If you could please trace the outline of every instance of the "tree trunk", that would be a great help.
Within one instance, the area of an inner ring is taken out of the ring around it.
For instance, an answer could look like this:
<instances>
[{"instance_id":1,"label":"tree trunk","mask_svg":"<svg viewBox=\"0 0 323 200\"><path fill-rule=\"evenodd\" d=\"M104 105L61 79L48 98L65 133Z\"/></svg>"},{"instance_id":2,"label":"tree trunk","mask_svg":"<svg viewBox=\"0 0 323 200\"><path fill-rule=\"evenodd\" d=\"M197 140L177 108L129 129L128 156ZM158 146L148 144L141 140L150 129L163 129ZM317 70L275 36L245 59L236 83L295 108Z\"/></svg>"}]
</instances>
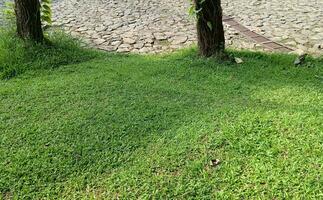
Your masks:
<instances>
[{"instance_id":1,"label":"tree trunk","mask_svg":"<svg viewBox=\"0 0 323 200\"><path fill-rule=\"evenodd\" d=\"M199 50L201 55L208 57L213 56L219 56L223 55L225 47L225 41L223 25L222 20L222 15L221 0L205 0L204 2L201 0L194 0L196 9L198 11L197 28L198 40L198 44Z\"/></svg>"},{"instance_id":2,"label":"tree trunk","mask_svg":"<svg viewBox=\"0 0 323 200\"><path fill-rule=\"evenodd\" d=\"M37 42L42 42L44 38L41 24L40 9L40 4L39 0L15 0L15 1L16 23L18 36L19 36L24 39L28 39Z\"/></svg>"}]
</instances>

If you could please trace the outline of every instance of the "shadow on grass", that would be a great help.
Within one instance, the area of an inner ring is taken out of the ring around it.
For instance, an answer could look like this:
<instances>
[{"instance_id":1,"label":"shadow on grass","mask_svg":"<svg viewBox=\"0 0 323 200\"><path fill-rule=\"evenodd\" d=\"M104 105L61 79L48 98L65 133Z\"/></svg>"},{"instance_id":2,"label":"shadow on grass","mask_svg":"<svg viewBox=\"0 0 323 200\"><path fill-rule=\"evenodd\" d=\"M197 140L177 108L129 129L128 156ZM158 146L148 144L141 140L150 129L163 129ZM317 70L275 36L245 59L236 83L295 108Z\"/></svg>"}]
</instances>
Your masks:
<instances>
[{"instance_id":1,"label":"shadow on grass","mask_svg":"<svg viewBox=\"0 0 323 200\"><path fill-rule=\"evenodd\" d=\"M96 57L100 54L91 50L87 50L80 47L80 42L77 40L59 31L48 32L47 37L50 43L46 44L37 44L30 42L25 42L18 38L14 32L15 31L0 30L0 79L10 79L27 71L36 73L36 70L43 69L50 70L61 66L79 63L87 61Z\"/></svg>"},{"instance_id":2,"label":"shadow on grass","mask_svg":"<svg viewBox=\"0 0 323 200\"><path fill-rule=\"evenodd\" d=\"M322 73L322 66L319 60L313 60L313 68L295 68L292 64L293 56L285 55L267 55L259 53L237 52L232 53L243 58L245 62L241 65L216 62L212 59L203 59L196 56L195 50L185 50L173 54L161 56L150 56L105 54L96 59L81 63L66 66L47 74L37 75L29 75L22 79L0 83L0 120L0 129L4 130L0 137L0 172L0 191L9 192L15 195L22 195L41 198L50 195L58 196L69 187L74 191L84 190L101 176L106 176L128 166L132 166L147 155L137 154L161 140L172 141L177 135L180 128L190 126L205 119L205 115L211 115L221 121L226 116L233 120L246 110L266 110L279 109L288 113L298 109L308 111L317 109L316 105L307 103L305 107L293 106L281 106L279 102L268 106L262 95L273 95L272 91L290 87L292 91L290 95L300 99L296 92L307 93L305 91L320 92L322 84L314 76ZM61 63L65 64L76 63L70 61L68 54ZM52 57L55 62L60 57ZM83 57L76 59L79 63ZM199 126L192 129L198 130Z\"/></svg>"}]
</instances>

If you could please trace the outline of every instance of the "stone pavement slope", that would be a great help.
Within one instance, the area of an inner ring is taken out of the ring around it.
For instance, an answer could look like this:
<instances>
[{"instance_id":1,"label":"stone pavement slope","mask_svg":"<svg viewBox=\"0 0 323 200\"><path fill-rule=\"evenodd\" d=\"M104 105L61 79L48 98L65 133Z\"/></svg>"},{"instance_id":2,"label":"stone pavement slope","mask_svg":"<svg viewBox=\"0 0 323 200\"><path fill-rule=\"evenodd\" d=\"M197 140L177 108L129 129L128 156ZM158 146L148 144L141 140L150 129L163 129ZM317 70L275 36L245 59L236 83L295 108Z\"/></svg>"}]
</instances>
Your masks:
<instances>
[{"instance_id":1,"label":"stone pavement slope","mask_svg":"<svg viewBox=\"0 0 323 200\"><path fill-rule=\"evenodd\" d=\"M322 53L323 45L323 0L247 0L223 0L223 7L227 15L232 15L241 23L252 30L269 38L275 41L282 43L295 49L301 49L318 53Z\"/></svg>"},{"instance_id":2,"label":"stone pavement slope","mask_svg":"<svg viewBox=\"0 0 323 200\"><path fill-rule=\"evenodd\" d=\"M154 53L173 50L190 45L196 42L196 35L194 19L188 16L189 0L80 0L54 0L53 4L54 22L54 26L61 26L68 32L75 36L81 37L86 43L92 46L103 50L123 52ZM312 53L323 54L323 0L222 0L224 14L228 16L232 16L240 23L256 33L294 49L301 49ZM226 33L227 45L236 48L263 49L253 41L244 38L243 34L241 34L228 25L225 25Z\"/></svg>"},{"instance_id":3,"label":"stone pavement slope","mask_svg":"<svg viewBox=\"0 0 323 200\"><path fill-rule=\"evenodd\" d=\"M67 31L71 31L71 34L83 37L88 43L105 50L115 50L119 52L128 52L128 51L145 53L149 52L153 52L157 53L162 51L175 49L192 44L196 39L194 20L187 15L187 10L189 6L188 0L99 0L91 0L91 4L86 0L59 0L54 4L55 18L57 25L63 24ZM273 0L269 1L265 0L224 0L222 2L225 15L233 16L241 23L250 29L275 41L280 42L290 47L318 53L322 53L323 27L323 1L319 0ZM258 46L251 41L246 40L234 30L226 26L226 36L228 45L238 48L254 48Z\"/></svg>"},{"instance_id":4,"label":"stone pavement slope","mask_svg":"<svg viewBox=\"0 0 323 200\"><path fill-rule=\"evenodd\" d=\"M54 4L53 10L56 11L54 16L55 24L63 27L74 36L82 37L87 43L103 50L122 52L155 53L172 50L191 45L196 42L196 38L195 23L193 18L188 16L189 0L149 0L92 0L90 4L85 0L61 0ZM227 27L226 37L228 45L243 48L254 48L255 44L244 39L234 30Z\"/></svg>"}]
</instances>

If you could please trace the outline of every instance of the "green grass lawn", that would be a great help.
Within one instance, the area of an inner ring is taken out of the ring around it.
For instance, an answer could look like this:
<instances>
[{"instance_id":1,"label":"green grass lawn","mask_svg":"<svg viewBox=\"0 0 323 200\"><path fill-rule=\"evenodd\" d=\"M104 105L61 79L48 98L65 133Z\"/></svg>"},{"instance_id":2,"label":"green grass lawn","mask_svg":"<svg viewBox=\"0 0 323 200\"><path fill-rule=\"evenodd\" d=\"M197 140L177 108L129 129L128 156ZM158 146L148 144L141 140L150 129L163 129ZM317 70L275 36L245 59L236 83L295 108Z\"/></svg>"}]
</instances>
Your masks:
<instances>
[{"instance_id":1,"label":"green grass lawn","mask_svg":"<svg viewBox=\"0 0 323 200\"><path fill-rule=\"evenodd\" d=\"M197 58L195 50L187 50L173 54L161 56L147 56L95 53L93 58L73 63L63 62L60 68L32 70L8 80L0 80L0 194L1 198L34 199L92 199L269 199L323 199L322 189L323 95L323 59L310 59L311 64L306 67L293 67L293 55L267 55L259 53L232 53L244 60L242 65L219 63L212 59ZM222 161L216 166L211 166L210 161L216 159ZM29 62L30 69L37 64Z\"/></svg>"}]
</instances>

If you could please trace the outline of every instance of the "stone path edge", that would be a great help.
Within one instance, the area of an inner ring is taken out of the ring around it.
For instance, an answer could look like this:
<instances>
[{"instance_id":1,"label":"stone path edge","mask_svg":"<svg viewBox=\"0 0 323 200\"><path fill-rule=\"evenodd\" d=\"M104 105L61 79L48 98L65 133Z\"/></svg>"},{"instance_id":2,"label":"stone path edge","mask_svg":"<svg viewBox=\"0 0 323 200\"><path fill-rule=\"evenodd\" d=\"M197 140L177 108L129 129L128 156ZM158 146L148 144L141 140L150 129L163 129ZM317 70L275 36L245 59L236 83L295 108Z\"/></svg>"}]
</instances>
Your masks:
<instances>
[{"instance_id":1,"label":"stone path edge","mask_svg":"<svg viewBox=\"0 0 323 200\"><path fill-rule=\"evenodd\" d=\"M294 51L293 49L273 41L259 34L252 31L241 24L234 19L234 17L228 16L223 16L223 22L227 24L232 28L236 30L248 39L253 41L261 45L267 49L273 51L290 52Z\"/></svg>"}]
</instances>

